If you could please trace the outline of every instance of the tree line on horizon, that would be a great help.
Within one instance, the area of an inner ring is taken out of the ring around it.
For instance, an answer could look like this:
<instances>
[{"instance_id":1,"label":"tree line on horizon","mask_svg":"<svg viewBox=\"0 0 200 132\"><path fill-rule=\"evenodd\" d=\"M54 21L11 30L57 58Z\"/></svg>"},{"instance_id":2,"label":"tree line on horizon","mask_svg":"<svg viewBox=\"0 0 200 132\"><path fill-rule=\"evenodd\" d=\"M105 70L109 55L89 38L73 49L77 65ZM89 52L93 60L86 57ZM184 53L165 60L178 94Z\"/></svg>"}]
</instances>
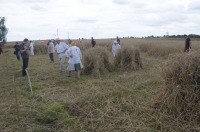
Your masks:
<instances>
[{"instance_id":1,"label":"tree line on horizon","mask_svg":"<svg viewBox=\"0 0 200 132\"><path fill-rule=\"evenodd\" d=\"M138 37L129 36L127 37L121 37L124 38L182 38L185 36L183 35L168 35L158 36L150 35L152 36ZM193 38L200 38L200 35L196 34L189 34L188 37Z\"/></svg>"}]
</instances>

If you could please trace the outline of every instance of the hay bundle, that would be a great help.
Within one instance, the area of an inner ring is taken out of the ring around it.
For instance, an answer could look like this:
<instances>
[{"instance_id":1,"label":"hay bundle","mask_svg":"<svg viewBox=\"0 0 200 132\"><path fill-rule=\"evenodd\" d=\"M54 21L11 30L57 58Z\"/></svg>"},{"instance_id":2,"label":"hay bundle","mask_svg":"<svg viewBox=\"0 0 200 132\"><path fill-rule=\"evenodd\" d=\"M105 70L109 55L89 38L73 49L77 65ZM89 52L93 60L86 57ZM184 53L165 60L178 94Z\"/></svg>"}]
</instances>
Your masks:
<instances>
[{"instance_id":1,"label":"hay bundle","mask_svg":"<svg viewBox=\"0 0 200 132\"><path fill-rule=\"evenodd\" d=\"M112 71L112 59L111 54L106 48L100 47L96 46L98 47L92 48L90 48L83 53L85 53L84 56L83 61L84 67L83 72L86 74L93 74L95 76L99 76L104 73L108 71Z\"/></svg>"},{"instance_id":2,"label":"hay bundle","mask_svg":"<svg viewBox=\"0 0 200 132\"><path fill-rule=\"evenodd\" d=\"M34 53L37 54L47 54L47 45L45 44L34 44Z\"/></svg>"},{"instance_id":3,"label":"hay bundle","mask_svg":"<svg viewBox=\"0 0 200 132\"><path fill-rule=\"evenodd\" d=\"M121 49L116 56L114 60L114 65L116 69L127 70L137 70L141 68L142 68L142 62L140 57L140 53L136 48L136 50L130 47L125 47Z\"/></svg>"},{"instance_id":4,"label":"hay bundle","mask_svg":"<svg viewBox=\"0 0 200 132\"><path fill-rule=\"evenodd\" d=\"M140 45L139 46L139 50L145 53L147 53L147 55L157 57L161 57L166 58L171 54L180 53L182 52L181 48L177 47L179 48L167 45L166 46L164 45L158 45L146 44L142 44Z\"/></svg>"},{"instance_id":5,"label":"hay bundle","mask_svg":"<svg viewBox=\"0 0 200 132\"><path fill-rule=\"evenodd\" d=\"M196 121L200 122L200 58L200 54L198 53L194 53L192 54L182 55L178 55L174 57L167 63L165 68L163 68L162 73L162 78L163 76L165 82L165 86L156 101L156 107L163 111L173 115L175 117L182 118L183 120L192 121Z\"/></svg>"},{"instance_id":6,"label":"hay bundle","mask_svg":"<svg viewBox=\"0 0 200 132\"><path fill-rule=\"evenodd\" d=\"M77 44L77 46L82 50L80 51L85 52L86 49L87 51L87 49L92 47L93 46L89 43L80 43L82 44Z\"/></svg>"}]
</instances>

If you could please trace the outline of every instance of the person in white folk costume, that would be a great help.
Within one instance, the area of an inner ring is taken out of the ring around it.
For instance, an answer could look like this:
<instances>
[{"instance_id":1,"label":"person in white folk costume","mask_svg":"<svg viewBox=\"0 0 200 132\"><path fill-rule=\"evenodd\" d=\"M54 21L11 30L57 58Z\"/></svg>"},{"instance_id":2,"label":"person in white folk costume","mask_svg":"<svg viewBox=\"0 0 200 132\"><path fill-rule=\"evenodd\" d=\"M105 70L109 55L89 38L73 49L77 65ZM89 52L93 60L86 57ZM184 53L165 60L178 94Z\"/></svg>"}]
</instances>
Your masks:
<instances>
[{"instance_id":1,"label":"person in white folk costume","mask_svg":"<svg viewBox=\"0 0 200 132\"><path fill-rule=\"evenodd\" d=\"M65 64L65 62L67 55L66 57L65 53L69 48L69 46L65 43L63 41L62 43L58 37L56 40L57 45L56 43L55 50L60 60L60 72L64 72L66 70L65 67L66 69L64 62Z\"/></svg>"},{"instance_id":2,"label":"person in white folk costume","mask_svg":"<svg viewBox=\"0 0 200 132\"><path fill-rule=\"evenodd\" d=\"M113 43L112 47L112 51L113 57L116 57L117 54L121 48L121 44L120 46L119 43L115 40Z\"/></svg>"},{"instance_id":3,"label":"person in white folk costume","mask_svg":"<svg viewBox=\"0 0 200 132\"><path fill-rule=\"evenodd\" d=\"M34 44L31 40L30 42L30 47L29 45L30 51L30 55L34 55Z\"/></svg>"},{"instance_id":4,"label":"person in white folk costume","mask_svg":"<svg viewBox=\"0 0 200 132\"><path fill-rule=\"evenodd\" d=\"M65 52L66 56L67 56L69 57L67 71L68 69L69 73L68 77L72 76L71 75L72 70L73 71L77 71L77 78L80 78L80 72L83 67L81 60L82 62L82 54L80 48L75 45L77 44L73 41L71 44L71 47Z\"/></svg>"}]
</instances>

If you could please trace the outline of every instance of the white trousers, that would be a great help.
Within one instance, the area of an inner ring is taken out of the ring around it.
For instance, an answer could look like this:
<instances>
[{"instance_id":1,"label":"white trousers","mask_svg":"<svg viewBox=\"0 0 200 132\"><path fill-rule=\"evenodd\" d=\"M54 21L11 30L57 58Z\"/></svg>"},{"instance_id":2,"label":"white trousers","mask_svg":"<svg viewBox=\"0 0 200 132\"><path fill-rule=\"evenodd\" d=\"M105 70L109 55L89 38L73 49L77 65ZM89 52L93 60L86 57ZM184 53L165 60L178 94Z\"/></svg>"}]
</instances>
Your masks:
<instances>
[{"instance_id":1,"label":"white trousers","mask_svg":"<svg viewBox=\"0 0 200 132\"><path fill-rule=\"evenodd\" d=\"M32 48L30 49L31 55L34 55L34 49Z\"/></svg>"},{"instance_id":2,"label":"white trousers","mask_svg":"<svg viewBox=\"0 0 200 132\"><path fill-rule=\"evenodd\" d=\"M60 58L60 71L65 71L66 70L65 63L66 57L64 56Z\"/></svg>"}]
</instances>

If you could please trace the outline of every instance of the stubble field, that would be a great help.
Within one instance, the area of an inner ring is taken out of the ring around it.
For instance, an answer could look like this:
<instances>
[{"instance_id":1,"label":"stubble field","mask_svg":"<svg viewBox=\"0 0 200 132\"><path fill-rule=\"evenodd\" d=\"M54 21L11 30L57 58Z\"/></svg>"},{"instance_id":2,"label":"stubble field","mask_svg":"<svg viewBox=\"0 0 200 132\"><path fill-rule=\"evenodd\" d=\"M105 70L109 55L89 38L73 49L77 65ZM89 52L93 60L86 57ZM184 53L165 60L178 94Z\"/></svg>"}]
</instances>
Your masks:
<instances>
[{"instance_id":1,"label":"stubble field","mask_svg":"<svg viewBox=\"0 0 200 132\"><path fill-rule=\"evenodd\" d=\"M169 62L173 62L175 56L187 56L183 53L184 45L184 39L152 39L121 39L121 47L128 47L139 50L143 68L138 70L130 70L116 69L104 72L96 76L82 72L80 80L75 78L75 73L72 74L72 77L67 77L67 72L59 73L59 61L56 54L54 55L55 63L51 63L47 54L37 54L34 56L30 56L28 69L33 89L33 95L31 95L27 77L21 77L21 73L22 61L18 62L13 52L14 50L9 44L4 47L4 57L0 57L0 131L4 132L13 131L40 132L46 132L59 131L64 132L69 131L76 132L97 131L101 132L110 131L128 132L135 131L200 131L200 123L189 120L182 120L181 114L177 117L161 110L155 107L156 101L165 86L166 82L163 77L163 70ZM97 46L106 48L110 53L110 58L113 59L111 55L111 48L113 40L97 40ZM86 51L91 48L90 40L83 40L82 44L77 45L82 49L83 56L87 54ZM199 40L192 40L192 50L190 54L198 54L200 49ZM15 89L16 88L19 113L16 110L16 102ZM12 80L15 75L15 82ZM200 105L198 101L196 105Z\"/></svg>"}]
</instances>

